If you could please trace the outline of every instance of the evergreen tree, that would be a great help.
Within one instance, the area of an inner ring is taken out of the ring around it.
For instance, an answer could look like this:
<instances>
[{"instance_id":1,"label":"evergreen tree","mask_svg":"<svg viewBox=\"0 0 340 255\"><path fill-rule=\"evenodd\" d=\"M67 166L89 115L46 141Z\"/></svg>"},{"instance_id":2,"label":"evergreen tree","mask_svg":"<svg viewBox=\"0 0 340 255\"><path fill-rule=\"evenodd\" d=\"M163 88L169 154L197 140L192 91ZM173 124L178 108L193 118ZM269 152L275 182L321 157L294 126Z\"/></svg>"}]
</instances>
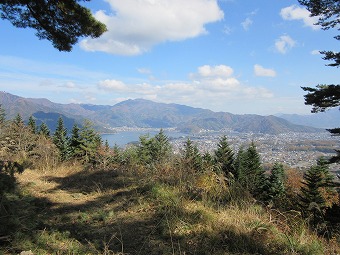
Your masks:
<instances>
[{"instance_id":1,"label":"evergreen tree","mask_svg":"<svg viewBox=\"0 0 340 255\"><path fill-rule=\"evenodd\" d=\"M268 202L270 199L268 194L270 185L269 182L268 177L265 172L265 171L262 166L261 166L256 173L255 186L253 192L254 197L259 200L263 202Z\"/></svg>"},{"instance_id":2,"label":"evergreen tree","mask_svg":"<svg viewBox=\"0 0 340 255\"><path fill-rule=\"evenodd\" d=\"M81 156L82 155L80 145L81 143L80 139L79 130L80 130L77 124L74 124L71 131L71 134L69 142L69 147L70 157L75 158L77 158Z\"/></svg>"},{"instance_id":3,"label":"evergreen tree","mask_svg":"<svg viewBox=\"0 0 340 255\"><path fill-rule=\"evenodd\" d=\"M331 188L335 186L334 180L334 176L330 173L329 168L328 161L323 157L322 157L318 159L317 164L320 168L321 174L322 172L323 184L324 182L323 186L326 187L331 187Z\"/></svg>"},{"instance_id":4,"label":"evergreen tree","mask_svg":"<svg viewBox=\"0 0 340 255\"><path fill-rule=\"evenodd\" d=\"M163 130L164 129L160 129L159 133L155 135L153 142L153 155L152 157L155 162L161 163L168 159L172 151L172 148L170 144L169 139L165 134Z\"/></svg>"},{"instance_id":5,"label":"evergreen tree","mask_svg":"<svg viewBox=\"0 0 340 255\"><path fill-rule=\"evenodd\" d=\"M300 200L300 204L303 213L306 217L310 217L312 225L314 227L323 220L323 211L325 208L325 201L322 196L319 188L322 187L322 174L319 166L313 166L304 174L304 185L301 189Z\"/></svg>"},{"instance_id":6,"label":"evergreen tree","mask_svg":"<svg viewBox=\"0 0 340 255\"><path fill-rule=\"evenodd\" d=\"M110 150L110 146L108 140L106 139L104 144L105 152L109 152Z\"/></svg>"},{"instance_id":7,"label":"evergreen tree","mask_svg":"<svg viewBox=\"0 0 340 255\"><path fill-rule=\"evenodd\" d=\"M271 171L271 173L269 177L269 192L268 190L269 199L274 201L278 199L283 197L285 194L285 184L284 186L285 180L285 175L283 165L279 163L275 163Z\"/></svg>"},{"instance_id":8,"label":"evergreen tree","mask_svg":"<svg viewBox=\"0 0 340 255\"><path fill-rule=\"evenodd\" d=\"M192 161L193 159L192 163L194 164L192 164L194 168L197 172L200 172L204 170L203 167L202 157L196 144L195 144L193 148Z\"/></svg>"},{"instance_id":9,"label":"evergreen tree","mask_svg":"<svg viewBox=\"0 0 340 255\"><path fill-rule=\"evenodd\" d=\"M193 170L196 172L200 172L203 170L202 159L202 158L199 152L198 148L196 144L193 144L192 140L189 137L184 144L184 152L182 156L182 160L185 168L188 170Z\"/></svg>"},{"instance_id":10,"label":"evergreen tree","mask_svg":"<svg viewBox=\"0 0 340 255\"><path fill-rule=\"evenodd\" d=\"M87 120L86 120L83 126L79 131L79 140L80 144L79 146L80 150L79 151L79 155L84 162L90 163L94 165L96 163L96 159L98 154L98 150L101 146L102 142L100 135L95 131L91 122Z\"/></svg>"},{"instance_id":11,"label":"evergreen tree","mask_svg":"<svg viewBox=\"0 0 340 255\"><path fill-rule=\"evenodd\" d=\"M243 175L246 173L245 169L246 165L245 158L246 155L243 146L241 146L238 151L236 157L234 161L235 177L241 182L243 182L245 179L247 177Z\"/></svg>"},{"instance_id":12,"label":"evergreen tree","mask_svg":"<svg viewBox=\"0 0 340 255\"><path fill-rule=\"evenodd\" d=\"M215 165L214 158L207 150L203 155L202 157L203 167L205 169L209 169L214 170Z\"/></svg>"},{"instance_id":13,"label":"evergreen tree","mask_svg":"<svg viewBox=\"0 0 340 255\"><path fill-rule=\"evenodd\" d=\"M21 115L18 113L15 118L14 117L13 123L18 126L24 126L24 122Z\"/></svg>"},{"instance_id":14,"label":"evergreen tree","mask_svg":"<svg viewBox=\"0 0 340 255\"><path fill-rule=\"evenodd\" d=\"M28 27L36 30L36 35L41 39L46 39L52 42L54 47L61 51L71 51L73 45L79 40L77 39L85 36L89 36L93 38L97 38L106 31L106 26L102 23L96 20L89 9L84 7L79 4L80 0L56 1L37 1L33 0L17 1L6 1L0 1L0 17L9 21L16 27L24 28Z\"/></svg>"},{"instance_id":15,"label":"evergreen tree","mask_svg":"<svg viewBox=\"0 0 340 255\"><path fill-rule=\"evenodd\" d=\"M43 122L42 122L39 129L39 134L44 135L46 137L50 137L50 131L47 125Z\"/></svg>"},{"instance_id":16,"label":"evergreen tree","mask_svg":"<svg viewBox=\"0 0 340 255\"><path fill-rule=\"evenodd\" d=\"M60 116L58 120L57 127L55 132L53 136L53 141L57 148L58 148L60 156L60 159L63 161L67 159L68 157L69 148L68 143L67 130L64 126L64 123L62 117Z\"/></svg>"},{"instance_id":17,"label":"evergreen tree","mask_svg":"<svg viewBox=\"0 0 340 255\"><path fill-rule=\"evenodd\" d=\"M113 155L112 159L114 163L121 163L121 160L122 154L121 150L117 144L115 144L112 149L112 153Z\"/></svg>"},{"instance_id":18,"label":"evergreen tree","mask_svg":"<svg viewBox=\"0 0 340 255\"><path fill-rule=\"evenodd\" d=\"M260 157L258 153L254 142L252 142L248 148L243 154L240 163L242 167L242 172L240 172L240 181L243 186L256 198L265 201L267 200L268 184L268 180L265 174L265 172L261 164Z\"/></svg>"},{"instance_id":19,"label":"evergreen tree","mask_svg":"<svg viewBox=\"0 0 340 255\"><path fill-rule=\"evenodd\" d=\"M172 149L168 138L164 133L163 129L161 129L160 132L153 137L150 138L149 134L140 136L139 140L139 144L137 148L139 161L146 166L151 166L156 164L165 163L165 162L169 157L171 153Z\"/></svg>"},{"instance_id":20,"label":"evergreen tree","mask_svg":"<svg viewBox=\"0 0 340 255\"><path fill-rule=\"evenodd\" d=\"M32 115L29 117L29 118L27 126L28 126L33 134L36 134L37 133L37 129L36 122Z\"/></svg>"},{"instance_id":21,"label":"evergreen tree","mask_svg":"<svg viewBox=\"0 0 340 255\"><path fill-rule=\"evenodd\" d=\"M28 158L33 151L37 144L37 136L31 132L30 128L25 125L22 118L19 113L13 120L8 122L3 128L3 134L5 139L2 139L2 145L6 150L7 156L7 160L10 158L17 158L14 160L20 161L24 161L29 162ZM11 154L11 156L8 155Z\"/></svg>"},{"instance_id":22,"label":"evergreen tree","mask_svg":"<svg viewBox=\"0 0 340 255\"><path fill-rule=\"evenodd\" d=\"M154 138L150 138L149 134L145 134L147 135L141 135L139 138L139 144L137 148L138 158L138 159L143 165L151 167L149 166L154 163L153 159L153 157L156 153L154 152L154 148L155 142Z\"/></svg>"},{"instance_id":23,"label":"evergreen tree","mask_svg":"<svg viewBox=\"0 0 340 255\"><path fill-rule=\"evenodd\" d=\"M340 12L339 4L339 0L298 0L300 4L304 5L310 12L312 17L317 17L318 19L317 25L320 25L323 30L326 30L334 28L339 29L340 20L339 16ZM332 50L330 51L322 51L319 53L324 54L323 60L332 60L335 62L328 65L337 67L340 66L340 52L336 52ZM340 40L340 34L334 37L336 40Z\"/></svg>"},{"instance_id":24,"label":"evergreen tree","mask_svg":"<svg viewBox=\"0 0 340 255\"><path fill-rule=\"evenodd\" d=\"M0 103L0 125L4 124L6 119L6 115L5 111Z\"/></svg>"},{"instance_id":25,"label":"evergreen tree","mask_svg":"<svg viewBox=\"0 0 340 255\"><path fill-rule=\"evenodd\" d=\"M311 223L314 228L319 223L323 222L324 217L327 207L331 207L333 205L327 205L326 197L324 193L330 192L334 192L334 187L333 178L330 174L327 162L323 159L320 159L315 167L313 166L304 174L303 187L301 187L301 193L299 194L300 202L299 204L304 215L309 218Z\"/></svg>"},{"instance_id":26,"label":"evergreen tree","mask_svg":"<svg viewBox=\"0 0 340 255\"><path fill-rule=\"evenodd\" d=\"M13 153L23 152L23 154L25 154L31 150L34 145L35 142L31 132L30 131L25 125L23 120L20 114L18 113L15 118L11 121L10 121L8 126L6 127L7 131L5 131L7 134L6 143L7 149ZM10 140L7 139L10 138Z\"/></svg>"},{"instance_id":27,"label":"evergreen tree","mask_svg":"<svg viewBox=\"0 0 340 255\"><path fill-rule=\"evenodd\" d=\"M304 96L306 105L313 105L312 113L324 112L328 109L340 106L340 85L322 85L318 84L316 88L304 87L301 88L309 93ZM332 157L329 161L331 163L340 163L340 149L335 149L336 155ZM332 129L327 129L331 134L332 136L336 136L340 137L340 128L334 128Z\"/></svg>"},{"instance_id":28,"label":"evergreen tree","mask_svg":"<svg viewBox=\"0 0 340 255\"><path fill-rule=\"evenodd\" d=\"M234 154L228 143L227 138L225 135L220 138L218 145L217 143L217 148L214 153L215 159L215 161L219 169L223 172L226 177L230 175L231 173L234 177L235 175L234 160Z\"/></svg>"},{"instance_id":29,"label":"evergreen tree","mask_svg":"<svg viewBox=\"0 0 340 255\"><path fill-rule=\"evenodd\" d=\"M4 108L3 110L1 103L0 105L0 143L2 146L7 143L6 139L6 135L4 131L6 130L6 118L5 120L6 114Z\"/></svg>"},{"instance_id":30,"label":"evergreen tree","mask_svg":"<svg viewBox=\"0 0 340 255\"><path fill-rule=\"evenodd\" d=\"M339 0L298 0L300 4L304 5L310 12L312 17L317 17L318 19L317 25L320 25L323 30L336 28L339 32L340 16ZM327 109L340 106L340 84L318 84L316 88L306 87L301 88L309 93L305 95L305 105L313 105L312 112L314 113L319 112L323 112ZM335 61L328 66L339 67L340 65L340 53L333 50L319 52L324 55L323 60ZM330 163L340 163L340 149L335 149L336 155L330 159ZM331 135L340 137L340 128L327 129L331 134ZM340 35L337 35L333 38L340 41Z\"/></svg>"}]
</instances>

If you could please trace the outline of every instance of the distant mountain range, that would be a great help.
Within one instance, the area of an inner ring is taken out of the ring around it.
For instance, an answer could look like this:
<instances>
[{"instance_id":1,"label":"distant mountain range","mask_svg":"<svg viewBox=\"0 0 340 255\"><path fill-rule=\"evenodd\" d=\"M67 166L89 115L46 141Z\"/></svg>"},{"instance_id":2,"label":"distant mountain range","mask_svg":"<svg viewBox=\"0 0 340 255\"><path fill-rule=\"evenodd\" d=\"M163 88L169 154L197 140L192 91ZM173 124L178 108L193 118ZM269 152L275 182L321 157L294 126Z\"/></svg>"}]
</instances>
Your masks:
<instances>
[{"instance_id":1,"label":"distant mountain range","mask_svg":"<svg viewBox=\"0 0 340 255\"><path fill-rule=\"evenodd\" d=\"M62 104L54 103L46 99L36 99L19 97L5 92L0 92L0 103L5 110L8 118L12 118L19 113L26 121L32 114L38 124L44 121L54 132L56 122L60 115L63 117L66 127L70 130L74 123L81 124L85 118L91 120L99 131L104 132L116 127L163 128L173 127L183 132L196 132L203 129L216 131L224 129L229 129L239 132L247 132L273 134L292 132L320 132L321 130L315 127L299 125L286 120L287 116L263 116L251 114L241 115L237 115L225 112L214 112L210 110L185 106L186 105L158 103L143 99L127 100L112 106L106 105L74 104Z\"/></svg>"},{"instance_id":2,"label":"distant mountain range","mask_svg":"<svg viewBox=\"0 0 340 255\"><path fill-rule=\"evenodd\" d=\"M328 129L338 127L340 127L340 112L338 108L334 108L324 112L316 113L308 115L286 114L277 114L276 116L283 118L295 124L310 126L319 128Z\"/></svg>"}]
</instances>

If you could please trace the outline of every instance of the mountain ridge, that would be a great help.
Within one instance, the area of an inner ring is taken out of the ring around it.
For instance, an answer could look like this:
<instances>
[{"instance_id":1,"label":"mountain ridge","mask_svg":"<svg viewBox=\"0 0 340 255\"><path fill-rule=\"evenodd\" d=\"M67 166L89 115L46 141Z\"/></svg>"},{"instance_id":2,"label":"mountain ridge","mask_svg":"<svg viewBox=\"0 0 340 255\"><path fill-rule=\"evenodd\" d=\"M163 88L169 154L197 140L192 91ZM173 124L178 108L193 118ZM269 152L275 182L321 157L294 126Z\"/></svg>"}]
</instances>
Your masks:
<instances>
[{"instance_id":1,"label":"mountain ridge","mask_svg":"<svg viewBox=\"0 0 340 255\"><path fill-rule=\"evenodd\" d=\"M276 114L275 116L286 119L287 120L295 124L311 126L319 128L329 129L330 128L340 127L339 108L333 108L323 112L315 113L307 115L289 114Z\"/></svg>"},{"instance_id":2,"label":"mountain ridge","mask_svg":"<svg viewBox=\"0 0 340 255\"><path fill-rule=\"evenodd\" d=\"M69 123L74 123L81 124L85 118L93 122L98 129L102 131L120 127L149 128L176 128L180 131L185 132L195 132L199 130L211 130L218 131L223 129L227 129L239 132L247 132L273 134L292 132L320 132L320 129L294 124L282 118L273 115L267 116L252 114L239 115L226 112L215 112L208 109L198 108L172 103L168 104L164 103L158 103L144 99L131 99L112 105L72 104L64 104L54 103L48 99L40 98L37 99L20 97L6 92L0 92L0 103L5 110L8 117L12 118L19 112L26 121L32 114L38 121L42 121L39 116L44 116L45 119L52 116L55 117L61 115L67 117Z\"/></svg>"}]
</instances>

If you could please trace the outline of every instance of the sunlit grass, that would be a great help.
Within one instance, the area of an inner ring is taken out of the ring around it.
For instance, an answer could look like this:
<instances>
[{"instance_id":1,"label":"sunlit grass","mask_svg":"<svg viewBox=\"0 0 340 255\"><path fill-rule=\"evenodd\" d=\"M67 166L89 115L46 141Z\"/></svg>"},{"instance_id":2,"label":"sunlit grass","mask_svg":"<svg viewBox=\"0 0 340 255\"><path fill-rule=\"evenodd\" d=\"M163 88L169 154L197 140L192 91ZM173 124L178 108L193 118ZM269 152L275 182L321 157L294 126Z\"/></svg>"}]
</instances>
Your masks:
<instances>
[{"instance_id":1,"label":"sunlit grass","mask_svg":"<svg viewBox=\"0 0 340 255\"><path fill-rule=\"evenodd\" d=\"M21 188L20 193L7 198L15 205L15 209L9 217L14 230L0 250L6 254L18 254L22 251L31 251L36 254L243 254L339 254L339 247L336 240L326 241L310 231L297 212L282 213L263 206L250 199L244 199L244 194L237 189L220 184L218 174L206 173L194 176L189 184L188 181L169 182L170 171L166 173L166 178L162 179L159 172L154 176L139 175L135 172L91 170L86 172L78 165L69 164L59 167L49 172L28 170L18 177Z\"/></svg>"}]
</instances>

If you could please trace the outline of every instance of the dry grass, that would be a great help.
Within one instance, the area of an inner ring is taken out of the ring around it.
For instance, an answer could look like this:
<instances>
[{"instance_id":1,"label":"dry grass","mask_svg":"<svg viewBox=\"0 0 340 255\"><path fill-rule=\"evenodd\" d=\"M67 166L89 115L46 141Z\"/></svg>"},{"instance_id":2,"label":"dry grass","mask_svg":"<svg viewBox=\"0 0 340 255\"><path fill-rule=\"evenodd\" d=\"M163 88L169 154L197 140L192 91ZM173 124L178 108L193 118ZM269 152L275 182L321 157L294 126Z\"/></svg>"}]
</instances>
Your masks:
<instances>
[{"instance_id":1,"label":"dry grass","mask_svg":"<svg viewBox=\"0 0 340 255\"><path fill-rule=\"evenodd\" d=\"M28 170L17 177L24 193L13 200L17 205L18 212L16 216L19 221L8 242L2 243L0 254L17 254L24 250L31 250L35 254L176 254L180 255L197 254L334 254L339 253L337 241L327 243L309 231L296 214L282 214L275 211L267 210L253 202L229 203L223 206L216 206L216 196L228 191L228 187L214 187L215 176L208 174L195 178L192 182L197 184L202 195L194 197L189 193L183 192L186 187L157 181L155 177L139 176L135 174L113 171L84 171L78 164L59 167L50 172Z\"/></svg>"}]
</instances>

